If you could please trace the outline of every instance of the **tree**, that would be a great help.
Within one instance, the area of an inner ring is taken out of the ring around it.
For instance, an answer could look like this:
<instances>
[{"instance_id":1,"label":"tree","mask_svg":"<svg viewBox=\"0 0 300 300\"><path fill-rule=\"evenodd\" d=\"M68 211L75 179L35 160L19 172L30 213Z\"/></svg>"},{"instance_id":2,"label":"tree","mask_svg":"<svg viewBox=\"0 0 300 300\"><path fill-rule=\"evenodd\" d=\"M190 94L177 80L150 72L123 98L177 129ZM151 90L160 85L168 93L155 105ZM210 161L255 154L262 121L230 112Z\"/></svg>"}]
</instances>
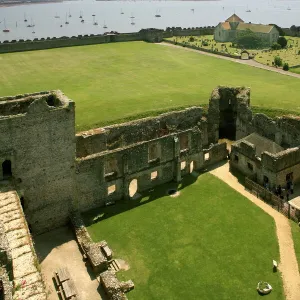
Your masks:
<instances>
[{"instance_id":1,"label":"tree","mask_svg":"<svg viewBox=\"0 0 300 300\"><path fill-rule=\"evenodd\" d=\"M280 36L277 41L277 43L282 47L280 48L285 48L287 45L287 41L285 37L281 36Z\"/></svg>"},{"instance_id":2,"label":"tree","mask_svg":"<svg viewBox=\"0 0 300 300\"><path fill-rule=\"evenodd\" d=\"M249 29L239 32L238 36L235 41L235 43L239 46L237 47L248 49L255 49L262 48L266 46L267 46L266 42L261 38L254 33L254 32Z\"/></svg>"},{"instance_id":3,"label":"tree","mask_svg":"<svg viewBox=\"0 0 300 300\"><path fill-rule=\"evenodd\" d=\"M288 71L289 69L289 64L288 63L284 63L283 66L283 70Z\"/></svg>"},{"instance_id":4,"label":"tree","mask_svg":"<svg viewBox=\"0 0 300 300\"><path fill-rule=\"evenodd\" d=\"M277 43L275 43L270 47L274 50L278 50L281 49L281 45Z\"/></svg>"},{"instance_id":5,"label":"tree","mask_svg":"<svg viewBox=\"0 0 300 300\"><path fill-rule=\"evenodd\" d=\"M281 60L280 56L275 56L274 59L274 65L276 66L280 66L278 67L282 66L282 58Z\"/></svg>"},{"instance_id":6,"label":"tree","mask_svg":"<svg viewBox=\"0 0 300 300\"><path fill-rule=\"evenodd\" d=\"M194 37L190 37L189 40L190 42L194 42L195 40L195 38Z\"/></svg>"}]
</instances>

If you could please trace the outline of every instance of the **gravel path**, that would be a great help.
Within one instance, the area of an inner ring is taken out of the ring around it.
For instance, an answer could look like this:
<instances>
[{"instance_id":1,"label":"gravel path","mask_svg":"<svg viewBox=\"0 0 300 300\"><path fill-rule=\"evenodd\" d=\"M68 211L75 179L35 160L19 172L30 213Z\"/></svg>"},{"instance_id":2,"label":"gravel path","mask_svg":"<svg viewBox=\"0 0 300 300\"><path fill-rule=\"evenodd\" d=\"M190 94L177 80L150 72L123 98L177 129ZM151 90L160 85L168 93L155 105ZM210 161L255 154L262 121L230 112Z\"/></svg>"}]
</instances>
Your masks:
<instances>
[{"instance_id":1,"label":"gravel path","mask_svg":"<svg viewBox=\"0 0 300 300\"><path fill-rule=\"evenodd\" d=\"M281 272L286 300L300 300L300 277L294 247L289 220L284 216L246 190L243 185L238 182L237 178L232 175L229 170L229 162L215 169L210 171L210 173L219 178L241 194L248 198L251 201L262 209L267 213L274 218L276 226L276 231L279 245L280 255L280 262L278 267ZM270 265L271 263L271 258L270 259Z\"/></svg>"},{"instance_id":2,"label":"gravel path","mask_svg":"<svg viewBox=\"0 0 300 300\"><path fill-rule=\"evenodd\" d=\"M259 63L254 60L244 60L232 58L216 54L206 52L189 48L163 42L161 43L157 43L157 44L165 46L171 46L169 47L179 48L188 51L195 52L199 54L205 55L222 59L226 60L231 61L245 65L247 65L258 68L274 72L279 73L283 75L289 76L297 78L300 78L300 74L298 74L290 72L283 71L282 69L276 69L276 68Z\"/></svg>"}]
</instances>

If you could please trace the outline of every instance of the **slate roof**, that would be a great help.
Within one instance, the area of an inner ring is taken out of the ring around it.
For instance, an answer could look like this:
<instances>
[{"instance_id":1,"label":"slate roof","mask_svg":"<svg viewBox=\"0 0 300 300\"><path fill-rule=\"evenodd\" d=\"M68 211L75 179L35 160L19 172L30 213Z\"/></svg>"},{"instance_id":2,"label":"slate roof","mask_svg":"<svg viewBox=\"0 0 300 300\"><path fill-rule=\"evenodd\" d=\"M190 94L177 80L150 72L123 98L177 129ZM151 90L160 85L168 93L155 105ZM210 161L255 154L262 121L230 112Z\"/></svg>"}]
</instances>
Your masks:
<instances>
[{"instance_id":1,"label":"slate roof","mask_svg":"<svg viewBox=\"0 0 300 300\"><path fill-rule=\"evenodd\" d=\"M256 146L256 156L261 157L261 154L266 151L272 154L274 154L280 152L284 150L281 146L270 140L255 133L252 133L246 137L237 141L234 145L239 146L239 145L242 141L246 141Z\"/></svg>"}]
</instances>

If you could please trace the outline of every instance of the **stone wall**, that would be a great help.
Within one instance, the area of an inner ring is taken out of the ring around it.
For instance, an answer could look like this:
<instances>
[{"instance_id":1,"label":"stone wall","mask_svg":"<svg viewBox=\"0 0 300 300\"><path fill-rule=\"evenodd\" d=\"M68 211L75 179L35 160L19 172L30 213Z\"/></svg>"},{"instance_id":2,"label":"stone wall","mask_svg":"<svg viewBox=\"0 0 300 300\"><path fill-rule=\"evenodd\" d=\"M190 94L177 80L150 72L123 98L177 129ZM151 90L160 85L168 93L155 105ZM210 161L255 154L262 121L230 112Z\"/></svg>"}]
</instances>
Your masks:
<instances>
[{"instance_id":1,"label":"stone wall","mask_svg":"<svg viewBox=\"0 0 300 300\"><path fill-rule=\"evenodd\" d=\"M74 103L68 99L60 92L56 91L28 95L0 98L0 144L0 173L2 178L4 171L4 164L8 162L11 164L11 176L8 175L23 199L23 205L28 221L35 232L42 232L65 223L68 217L72 204L73 197L75 145Z\"/></svg>"},{"instance_id":2,"label":"stone wall","mask_svg":"<svg viewBox=\"0 0 300 300\"><path fill-rule=\"evenodd\" d=\"M189 173L189 165L193 161L195 169L201 169L204 165L202 146L201 123L201 109L194 108L180 112L175 112L154 118L150 118L103 128L101 132L96 132L97 138L90 134L87 139L98 147L91 147L88 141L84 141L82 134L77 135L77 145L84 143L84 148L76 152L81 155L88 152L88 155L77 159L76 168L76 180L77 194L81 195L78 201L79 210L84 210L111 202L135 196L130 194L129 189L132 181L137 180L136 184L137 188L136 194L158 185L174 180L181 180L181 176ZM172 125L173 129L161 131L160 122L165 128ZM109 142L112 137L116 139L118 143ZM93 153L97 148L100 152Z\"/></svg>"},{"instance_id":3,"label":"stone wall","mask_svg":"<svg viewBox=\"0 0 300 300\"><path fill-rule=\"evenodd\" d=\"M177 27L179 28L169 28L165 31L160 29L151 28L147 29L143 29L138 32L128 33L121 33L113 32L96 35L93 34L89 35L81 35L69 37L65 36L57 38L55 37L51 38L49 37L40 39L36 38L32 40L29 39L25 40L16 40L0 42L0 53L16 52L47 49L65 47L88 45L107 43L115 42L138 41L157 42L161 42L163 38L175 36L197 35L212 34L213 28L183 28Z\"/></svg>"}]
</instances>

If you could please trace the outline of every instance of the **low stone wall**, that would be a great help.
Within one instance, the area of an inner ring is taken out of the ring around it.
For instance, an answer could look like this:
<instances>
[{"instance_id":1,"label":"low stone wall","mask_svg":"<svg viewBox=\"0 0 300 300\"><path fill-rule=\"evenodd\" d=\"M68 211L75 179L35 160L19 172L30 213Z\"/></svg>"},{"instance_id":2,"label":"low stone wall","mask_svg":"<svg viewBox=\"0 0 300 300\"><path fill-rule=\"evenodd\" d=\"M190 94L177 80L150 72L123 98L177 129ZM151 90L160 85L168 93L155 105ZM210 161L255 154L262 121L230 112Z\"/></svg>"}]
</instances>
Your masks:
<instances>
[{"instance_id":1,"label":"low stone wall","mask_svg":"<svg viewBox=\"0 0 300 300\"><path fill-rule=\"evenodd\" d=\"M104 247L108 247L106 241L102 241L98 243L94 243L91 238L87 230L81 217L80 213L77 212L72 214L70 218L76 237L78 243L81 250L87 257L92 266L95 273L99 273L105 270L107 270L108 266L108 259L111 259L111 257L106 257L103 250Z\"/></svg>"},{"instance_id":2,"label":"low stone wall","mask_svg":"<svg viewBox=\"0 0 300 300\"><path fill-rule=\"evenodd\" d=\"M13 288L12 283L9 278L9 276L6 269L0 265L0 294L0 298L4 300L13 300ZM1 298L1 293L3 293L3 298ZM3 290L1 290L2 287Z\"/></svg>"},{"instance_id":3,"label":"low stone wall","mask_svg":"<svg viewBox=\"0 0 300 300\"><path fill-rule=\"evenodd\" d=\"M124 282L119 281L116 276L115 272L111 271L106 271L101 274L100 275L100 281L103 286L105 291L109 298L109 299L116 300L124 300L128 299L125 294L126 293L133 289L134 289L134 284L131 280Z\"/></svg>"}]
</instances>

